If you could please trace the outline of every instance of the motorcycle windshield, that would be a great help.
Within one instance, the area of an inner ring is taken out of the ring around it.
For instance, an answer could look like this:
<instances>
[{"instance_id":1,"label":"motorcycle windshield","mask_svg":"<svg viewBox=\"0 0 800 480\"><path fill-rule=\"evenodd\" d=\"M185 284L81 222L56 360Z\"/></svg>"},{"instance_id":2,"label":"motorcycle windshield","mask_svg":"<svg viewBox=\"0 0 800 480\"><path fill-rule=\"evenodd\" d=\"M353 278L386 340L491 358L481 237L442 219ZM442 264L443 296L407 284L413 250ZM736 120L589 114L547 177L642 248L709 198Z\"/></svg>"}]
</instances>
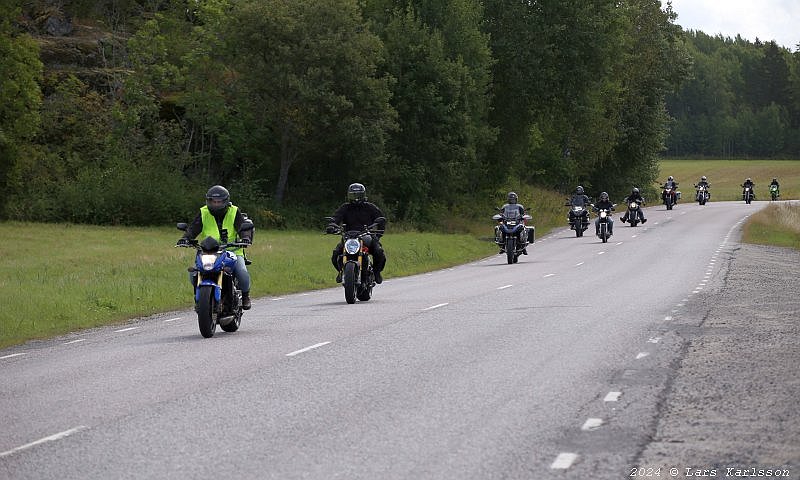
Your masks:
<instances>
[{"instance_id":1,"label":"motorcycle windshield","mask_svg":"<svg viewBox=\"0 0 800 480\"><path fill-rule=\"evenodd\" d=\"M571 200L571 205L574 206L579 206L583 207L586 206L586 202L585 198L581 197L573 197Z\"/></svg>"},{"instance_id":2,"label":"motorcycle windshield","mask_svg":"<svg viewBox=\"0 0 800 480\"><path fill-rule=\"evenodd\" d=\"M506 221L520 221L522 218L518 207L509 205L504 207L503 215Z\"/></svg>"}]
</instances>

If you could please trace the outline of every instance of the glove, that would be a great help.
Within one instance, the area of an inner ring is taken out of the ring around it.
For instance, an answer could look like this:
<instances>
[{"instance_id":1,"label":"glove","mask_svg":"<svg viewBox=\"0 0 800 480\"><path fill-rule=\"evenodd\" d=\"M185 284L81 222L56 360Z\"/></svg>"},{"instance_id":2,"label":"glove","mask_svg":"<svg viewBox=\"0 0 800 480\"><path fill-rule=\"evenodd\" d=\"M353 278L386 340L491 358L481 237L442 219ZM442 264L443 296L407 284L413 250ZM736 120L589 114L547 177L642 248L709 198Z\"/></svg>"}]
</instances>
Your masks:
<instances>
[{"instance_id":1,"label":"glove","mask_svg":"<svg viewBox=\"0 0 800 480\"><path fill-rule=\"evenodd\" d=\"M242 238L239 243L250 245L252 245L252 240L249 238Z\"/></svg>"},{"instance_id":2,"label":"glove","mask_svg":"<svg viewBox=\"0 0 800 480\"><path fill-rule=\"evenodd\" d=\"M186 246L190 245L190 242L188 238L184 237L182 237L177 241L176 246Z\"/></svg>"},{"instance_id":3,"label":"glove","mask_svg":"<svg viewBox=\"0 0 800 480\"><path fill-rule=\"evenodd\" d=\"M329 224L326 228L326 233L331 234L336 233L337 229L337 226L334 224Z\"/></svg>"}]
</instances>

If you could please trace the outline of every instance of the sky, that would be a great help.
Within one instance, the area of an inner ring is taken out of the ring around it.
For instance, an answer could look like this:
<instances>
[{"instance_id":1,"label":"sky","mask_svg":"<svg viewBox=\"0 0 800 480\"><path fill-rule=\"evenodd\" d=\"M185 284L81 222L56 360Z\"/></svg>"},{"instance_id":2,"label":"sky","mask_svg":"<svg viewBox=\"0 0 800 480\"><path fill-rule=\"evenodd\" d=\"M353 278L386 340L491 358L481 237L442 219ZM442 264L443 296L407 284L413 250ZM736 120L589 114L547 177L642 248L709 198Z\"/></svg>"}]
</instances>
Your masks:
<instances>
[{"instance_id":1,"label":"sky","mask_svg":"<svg viewBox=\"0 0 800 480\"><path fill-rule=\"evenodd\" d=\"M775 40L777 44L785 47L794 52L800 42L800 0L672 0L673 10L679 15L675 23L682 26L686 30L700 30L712 36L719 34L733 38L738 34L748 40L753 41L757 38L763 42ZM666 4L667 0L662 0L662 5Z\"/></svg>"}]
</instances>

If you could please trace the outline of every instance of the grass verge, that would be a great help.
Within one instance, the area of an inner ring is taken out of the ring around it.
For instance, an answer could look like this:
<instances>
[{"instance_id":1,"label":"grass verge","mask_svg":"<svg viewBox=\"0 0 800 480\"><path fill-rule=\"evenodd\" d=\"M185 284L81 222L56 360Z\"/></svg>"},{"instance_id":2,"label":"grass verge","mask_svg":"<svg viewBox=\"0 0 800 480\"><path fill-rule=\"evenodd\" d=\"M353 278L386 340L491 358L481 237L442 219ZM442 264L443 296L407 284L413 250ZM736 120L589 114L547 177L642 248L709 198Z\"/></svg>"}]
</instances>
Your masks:
<instances>
[{"instance_id":1,"label":"grass verge","mask_svg":"<svg viewBox=\"0 0 800 480\"><path fill-rule=\"evenodd\" d=\"M750 217L744 227L743 240L748 243L785 247L800 250L800 203L794 202L775 202Z\"/></svg>"}]
</instances>

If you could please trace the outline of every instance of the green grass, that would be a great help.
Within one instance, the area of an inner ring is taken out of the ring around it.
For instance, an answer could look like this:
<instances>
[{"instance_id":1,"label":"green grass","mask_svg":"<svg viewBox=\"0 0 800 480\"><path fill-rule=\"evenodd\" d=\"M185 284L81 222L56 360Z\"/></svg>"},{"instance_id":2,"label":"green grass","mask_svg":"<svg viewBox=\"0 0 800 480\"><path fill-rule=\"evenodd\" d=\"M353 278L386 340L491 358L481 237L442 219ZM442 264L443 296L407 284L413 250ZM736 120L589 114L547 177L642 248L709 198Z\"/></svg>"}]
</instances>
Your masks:
<instances>
[{"instance_id":1,"label":"green grass","mask_svg":"<svg viewBox=\"0 0 800 480\"><path fill-rule=\"evenodd\" d=\"M123 322L129 319L177 309L190 308L192 303L187 271L193 260L193 250L172 247L181 233L171 228L137 228L42 224L9 222L0 224L0 237L13 246L0 265L0 339L0 348L92 327ZM247 256L255 262L249 267L253 283L252 296L278 295L336 286L329 256L339 237L313 232L296 232L259 230ZM388 257L385 278L424 272L459 264L496 253L494 245L469 234L454 235L407 232L384 236L383 243ZM487 221L486 230L491 233L491 223Z\"/></svg>"},{"instance_id":2,"label":"green grass","mask_svg":"<svg viewBox=\"0 0 800 480\"><path fill-rule=\"evenodd\" d=\"M800 199L800 160L661 160L660 165L660 180L662 184L670 174L679 182L679 189L683 194L683 201L694 199L694 184L698 182L702 175L706 175L711 186L712 201L741 200L741 185L746 178L750 177L755 182L756 200L769 200L768 186L773 178L777 178L781 186L781 200Z\"/></svg>"},{"instance_id":3,"label":"green grass","mask_svg":"<svg viewBox=\"0 0 800 480\"><path fill-rule=\"evenodd\" d=\"M750 217L745 225L743 233L743 240L748 243L779 246L800 250L800 203L775 202Z\"/></svg>"}]
</instances>

